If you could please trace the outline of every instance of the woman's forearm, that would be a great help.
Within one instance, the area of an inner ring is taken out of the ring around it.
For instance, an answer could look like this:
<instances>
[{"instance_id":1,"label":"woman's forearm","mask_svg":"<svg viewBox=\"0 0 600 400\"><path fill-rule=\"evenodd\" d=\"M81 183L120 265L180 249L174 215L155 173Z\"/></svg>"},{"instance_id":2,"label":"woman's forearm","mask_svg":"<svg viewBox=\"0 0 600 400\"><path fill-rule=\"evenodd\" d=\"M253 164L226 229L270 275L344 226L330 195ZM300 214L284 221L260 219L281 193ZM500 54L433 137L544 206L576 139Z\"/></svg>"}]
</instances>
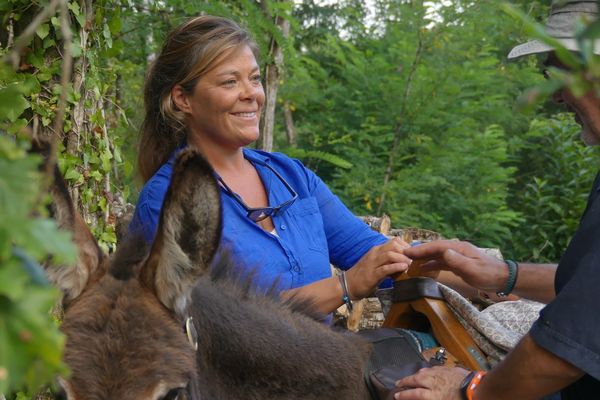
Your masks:
<instances>
[{"instance_id":1,"label":"woman's forearm","mask_svg":"<svg viewBox=\"0 0 600 400\"><path fill-rule=\"evenodd\" d=\"M288 290L282 293L283 298L288 298L293 297L309 301L313 304L315 311L328 314L334 311L343 304L343 294L340 282L338 276L332 276L334 277L324 279L299 288Z\"/></svg>"}]
</instances>

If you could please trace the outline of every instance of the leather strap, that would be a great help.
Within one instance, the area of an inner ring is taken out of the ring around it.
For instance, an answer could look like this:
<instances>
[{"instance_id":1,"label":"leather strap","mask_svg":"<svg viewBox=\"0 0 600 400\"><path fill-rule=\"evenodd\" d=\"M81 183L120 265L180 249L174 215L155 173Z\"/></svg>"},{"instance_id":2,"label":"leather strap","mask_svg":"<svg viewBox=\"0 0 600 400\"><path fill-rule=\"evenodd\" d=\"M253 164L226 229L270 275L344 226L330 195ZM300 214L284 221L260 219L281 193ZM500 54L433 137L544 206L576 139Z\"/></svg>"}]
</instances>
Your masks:
<instances>
[{"instance_id":1,"label":"leather strap","mask_svg":"<svg viewBox=\"0 0 600 400\"><path fill-rule=\"evenodd\" d=\"M445 300L438 286L438 283L434 279L425 277L414 277L416 278L404 279L395 281L392 296L392 302L395 303L406 302L416 300L424 297Z\"/></svg>"}]
</instances>

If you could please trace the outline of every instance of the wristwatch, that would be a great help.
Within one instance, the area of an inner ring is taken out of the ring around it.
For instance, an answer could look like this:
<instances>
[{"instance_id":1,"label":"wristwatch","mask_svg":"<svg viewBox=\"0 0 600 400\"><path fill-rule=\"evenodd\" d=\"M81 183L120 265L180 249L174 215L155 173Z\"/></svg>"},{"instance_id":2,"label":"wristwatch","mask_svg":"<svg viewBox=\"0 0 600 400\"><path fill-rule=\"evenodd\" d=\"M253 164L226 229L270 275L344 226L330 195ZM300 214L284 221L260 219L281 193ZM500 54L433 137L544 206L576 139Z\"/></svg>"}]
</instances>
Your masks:
<instances>
[{"instance_id":1,"label":"wristwatch","mask_svg":"<svg viewBox=\"0 0 600 400\"><path fill-rule=\"evenodd\" d=\"M475 400L474 396L474 392L476 388L481 382L487 371L472 371L464 378L460 385L459 389L461 394L461 398L464 400Z\"/></svg>"}]
</instances>

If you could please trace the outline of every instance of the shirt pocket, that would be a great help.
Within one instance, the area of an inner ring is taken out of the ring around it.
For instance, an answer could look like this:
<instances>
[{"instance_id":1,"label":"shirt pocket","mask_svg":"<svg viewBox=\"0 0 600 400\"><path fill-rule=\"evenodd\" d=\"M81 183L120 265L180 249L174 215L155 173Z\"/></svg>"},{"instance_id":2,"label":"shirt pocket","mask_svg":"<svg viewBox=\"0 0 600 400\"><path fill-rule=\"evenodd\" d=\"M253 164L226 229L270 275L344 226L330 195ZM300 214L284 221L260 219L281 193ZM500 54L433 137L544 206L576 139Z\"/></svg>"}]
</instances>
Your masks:
<instances>
[{"instance_id":1,"label":"shirt pocket","mask_svg":"<svg viewBox=\"0 0 600 400\"><path fill-rule=\"evenodd\" d=\"M328 246L322 218L320 211L315 198L311 197L309 198L299 199L290 207L289 211L292 222L298 238L306 243L309 249L328 255Z\"/></svg>"}]
</instances>

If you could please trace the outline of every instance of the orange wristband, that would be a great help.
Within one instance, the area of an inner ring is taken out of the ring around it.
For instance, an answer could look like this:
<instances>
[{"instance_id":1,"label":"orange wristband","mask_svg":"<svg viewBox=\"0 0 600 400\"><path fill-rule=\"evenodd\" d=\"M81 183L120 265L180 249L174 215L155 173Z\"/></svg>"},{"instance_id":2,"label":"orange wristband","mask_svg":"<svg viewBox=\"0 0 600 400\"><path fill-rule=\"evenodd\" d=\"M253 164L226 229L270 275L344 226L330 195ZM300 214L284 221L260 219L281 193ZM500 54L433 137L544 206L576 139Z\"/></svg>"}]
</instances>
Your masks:
<instances>
[{"instance_id":1,"label":"orange wristband","mask_svg":"<svg viewBox=\"0 0 600 400\"><path fill-rule=\"evenodd\" d=\"M488 372L484 371L477 371L471 379L466 388L465 392L467 400L475 400L474 394L475 388L479 385L486 374Z\"/></svg>"}]
</instances>

